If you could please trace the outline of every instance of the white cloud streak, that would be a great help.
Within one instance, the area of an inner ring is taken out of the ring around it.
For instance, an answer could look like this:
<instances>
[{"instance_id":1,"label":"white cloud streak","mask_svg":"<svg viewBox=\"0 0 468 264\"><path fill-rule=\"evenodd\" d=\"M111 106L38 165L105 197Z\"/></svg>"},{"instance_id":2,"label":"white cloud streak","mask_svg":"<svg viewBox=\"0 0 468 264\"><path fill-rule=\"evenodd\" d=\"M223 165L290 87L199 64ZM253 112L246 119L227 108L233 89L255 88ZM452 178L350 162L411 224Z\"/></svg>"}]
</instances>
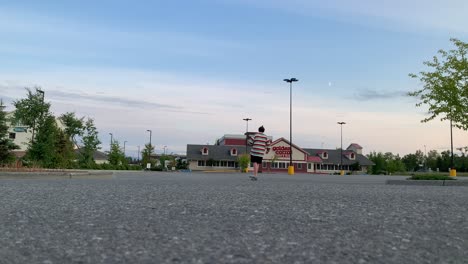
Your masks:
<instances>
[{"instance_id":1,"label":"white cloud streak","mask_svg":"<svg viewBox=\"0 0 468 264\"><path fill-rule=\"evenodd\" d=\"M444 32L468 34L468 17L465 12L468 10L468 2L464 0L449 0L445 1L433 0L413 0L409 1L401 0L395 0L391 1L383 0L332 0L328 1L314 0L292 0L288 1L276 0L225 0L226 2L235 3L241 3L258 7L280 9L290 12L302 15L318 17L335 20L347 23L355 23L373 27L377 26L392 30L418 32L423 31L427 33Z\"/></svg>"}]
</instances>

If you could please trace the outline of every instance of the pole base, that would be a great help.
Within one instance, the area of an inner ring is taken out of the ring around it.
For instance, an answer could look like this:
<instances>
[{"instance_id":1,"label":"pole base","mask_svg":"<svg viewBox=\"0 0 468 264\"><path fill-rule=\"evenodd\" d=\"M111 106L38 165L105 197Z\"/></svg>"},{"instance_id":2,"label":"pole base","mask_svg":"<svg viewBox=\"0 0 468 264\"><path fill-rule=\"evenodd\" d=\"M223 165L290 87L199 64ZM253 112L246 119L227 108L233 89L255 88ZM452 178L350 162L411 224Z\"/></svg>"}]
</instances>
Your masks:
<instances>
[{"instance_id":1,"label":"pole base","mask_svg":"<svg viewBox=\"0 0 468 264\"><path fill-rule=\"evenodd\" d=\"M288 169L288 174L290 175L294 175L294 166L289 166Z\"/></svg>"},{"instance_id":2,"label":"pole base","mask_svg":"<svg viewBox=\"0 0 468 264\"><path fill-rule=\"evenodd\" d=\"M456 169L450 169L450 177L456 177Z\"/></svg>"}]
</instances>

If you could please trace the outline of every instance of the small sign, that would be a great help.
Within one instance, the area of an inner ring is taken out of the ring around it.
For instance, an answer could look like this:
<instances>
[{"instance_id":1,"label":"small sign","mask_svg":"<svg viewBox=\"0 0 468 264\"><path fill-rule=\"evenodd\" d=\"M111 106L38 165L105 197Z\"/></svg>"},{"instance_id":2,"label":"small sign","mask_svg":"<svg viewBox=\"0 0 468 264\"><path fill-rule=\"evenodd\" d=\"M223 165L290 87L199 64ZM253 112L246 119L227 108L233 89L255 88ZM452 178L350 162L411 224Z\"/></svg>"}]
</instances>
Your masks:
<instances>
[{"instance_id":1,"label":"small sign","mask_svg":"<svg viewBox=\"0 0 468 264\"><path fill-rule=\"evenodd\" d=\"M147 163L146 166L147 169L150 169L151 167L151 163Z\"/></svg>"}]
</instances>

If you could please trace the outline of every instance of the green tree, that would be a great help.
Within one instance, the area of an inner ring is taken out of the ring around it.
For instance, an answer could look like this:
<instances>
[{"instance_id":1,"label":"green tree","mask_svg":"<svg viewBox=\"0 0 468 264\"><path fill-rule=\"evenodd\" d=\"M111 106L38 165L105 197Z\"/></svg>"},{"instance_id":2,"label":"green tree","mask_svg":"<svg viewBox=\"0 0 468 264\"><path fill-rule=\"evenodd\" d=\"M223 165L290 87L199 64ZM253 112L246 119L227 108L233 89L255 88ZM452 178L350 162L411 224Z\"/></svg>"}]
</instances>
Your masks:
<instances>
[{"instance_id":1,"label":"green tree","mask_svg":"<svg viewBox=\"0 0 468 264\"><path fill-rule=\"evenodd\" d=\"M361 166L359 162L356 162L350 165L351 172L352 171L359 171L361 170Z\"/></svg>"},{"instance_id":2,"label":"green tree","mask_svg":"<svg viewBox=\"0 0 468 264\"><path fill-rule=\"evenodd\" d=\"M61 120L65 127L65 133L70 139L74 144L75 146L79 147L79 145L76 139L77 136L82 136L84 132L85 127L84 122L84 117L80 118L76 117L74 112L68 112L66 113L61 115L59 119Z\"/></svg>"},{"instance_id":3,"label":"green tree","mask_svg":"<svg viewBox=\"0 0 468 264\"><path fill-rule=\"evenodd\" d=\"M370 153L367 156L374 164L371 169L371 173L373 174L377 174L386 173L386 164L384 155L381 152L377 153L375 151Z\"/></svg>"},{"instance_id":4,"label":"green tree","mask_svg":"<svg viewBox=\"0 0 468 264\"><path fill-rule=\"evenodd\" d=\"M64 139L64 135L61 131L57 126L55 118L53 115L47 114L37 128L37 133L36 138L30 146L27 152L26 157L31 160L39 163L42 167L49 168L58 168L63 160L60 154L66 151L66 146L62 147L64 148L59 151L60 141Z\"/></svg>"},{"instance_id":5,"label":"green tree","mask_svg":"<svg viewBox=\"0 0 468 264\"><path fill-rule=\"evenodd\" d=\"M50 103L44 102L44 96L43 92L40 92L40 87L35 87L35 92L33 93L30 88L26 88L27 92L27 98L26 98L12 102L16 109L14 113L13 124L21 124L27 126L32 130L32 134L31 143L35 140L35 136L37 127L40 126L47 116L50 108Z\"/></svg>"},{"instance_id":6,"label":"green tree","mask_svg":"<svg viewBox=\"0 0 468 264\"><path fill-rule=\"evenodd\" d=\"M180 158L178 159L177 160L176 169L188 169L188 165L186 161Z\"/></svg>"},{"instance_id":7,"label":"green tree","mask_svg":"<svg viewBox=\"0 0 468 264\"><path fill-rule=\"evenodd\" d=\"M418 157L414 154L407 154L402 158L402 162L404 163L407 170L410 171L415 171L419 168Z\"/></svg>"},{"instance_id":8,"label":"green tree","mask_svg":"<svg viewBox=\"0 0 468 264\"><path fill-rule=\"evenodd\" d=\"M437 158L441 155L435 150L430 150L427 154L426 160L426 164L427 168L429 168L434 171L437 169Z\"/></svg>"},{"instance_id":9,"label":"green tree","mask_svg":"<svg viewBox=\"0 0 468 264\"><path fill-rule=\"evenodd\" d=\"M88 118L84 125L82 136L82 143L84 145L80 149L78 157L78 161L81 167L90 168L95 165L94 154L99 148L101 142L98 137L98 133L97 129L94 124L94 119Z\"/></svg>"},{"instance_id":10,"label":"green tree","mask_svg":"<svg viewBox=\"0 0 468 264\"><path fill-rule=\"evenodd\" d=\"M6 113L4 110L5 107L2 100L0 100L0 166L11 163L15 160L15 157L11 150L20 149L18 148L20 147L13 143L13 142L9 137L7 121Z\"/></svg>"},{"instance_id":11,"label":"green tree","mask_svg":"<svg viewBox=\"0 0 468 264\"><path fill-rule=\"evenodd\" d=\"M108 156L108 160L111 165L117 166L122 165L126 165L127 160L126 160L123 152L117 140L114 140L111 145L111 149Z\"/></svg>"},{"instance_id":12,"label":"green tree","mask_svg":"<svg viewBox=\"0 0 468 264\"><path fill-rule=\"evenodd\" d=\"M451 42L455 45L455 49L447 51L441 50L438 52L441 58L434 56L432 61L425 61L424 64L432 70L427 71L423 71L418 74L409 74L410 77L419 79L423 85L423 88L409 93L410 96L416 97L420 100L415 106L427 105L429 116L420 122L427 122L432 120L438 116L441 116L441 120L450 120L457 127L466 130L468 129L468 117L466 114L468 111L468 62L467 58L468 44L452 37Z\"/></svg>"},{"instance_id":13,"label":"green tree","mask_svg":"<svg viewBox=\"0 0 468 264\"><path fill-rule=\"evenodd\" d=\"M149 163L153 164L152 162L151 155L154 151L154 146L148 143L149 144L145 144L145 148L142 151L142 163L145 168L146 168L146 164Z\"/></svg>"}]
</instances>

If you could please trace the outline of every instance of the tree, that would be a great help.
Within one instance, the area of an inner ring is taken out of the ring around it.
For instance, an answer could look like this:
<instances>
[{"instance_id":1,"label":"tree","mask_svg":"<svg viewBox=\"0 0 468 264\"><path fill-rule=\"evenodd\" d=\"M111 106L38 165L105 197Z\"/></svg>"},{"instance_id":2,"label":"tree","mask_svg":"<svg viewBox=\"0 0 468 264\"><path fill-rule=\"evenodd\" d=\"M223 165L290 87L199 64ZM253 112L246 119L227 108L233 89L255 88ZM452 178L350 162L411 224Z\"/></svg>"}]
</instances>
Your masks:
<instances>
[{"instance_id":1,"label":"tree","mask_svg":"<svg viewBox=\"0 0 468 264\"><path fill-rule=\"evenodd\" d=\"M94 154L99 148L101 142L98 138L98 134L97 129L94 124L94 119L88 118L84 125L82 133L82 141L83 147L79 150L78 161L81 167L85 167L90 168L95 164L94 158Z\"/></svg>"},{"instance_id":2,"label":"tree","mask_svg":"<svg viewBox=\"0 0 468 264\"><path fill-rule=\"evenodd\" d=\"M153 163L151 162L151 158L150 156L152 152L153 154L154 148L155 147L148 143L149 144L145 144L145 148L142 151L142 163L146 168L146 164L149 163Z\"/></svg>"},{"instance_id":3,"label":"tree","mask_svg":"<svg viewBox=\"0 0 468 264\"><path fill-rule=\"evenodd\" d=\"M117 166L122 165L126 165L126 160L123 152L122 149L121 149L118 141L114 140L111 145L111 149L109 153L108 160L111 165Z\"/></svg>"},{"instance_id":4,"label":"tree","mask_svg":"<svg viewBox=\"0 0 468 264\"><path fill-rule=\"evenodd\" d=\"M437 158L441 155L435 150L431 150L427 153L426 162L426 166L434 171L437 170Z\"/></svg>"},{"instance_id":5,"label":"tree","mask_svg":"<svg viewBox=\"0 0 468 264\"><path fill-rule=\"evenodd\" d=\"M359 162L358 161L350 165L351 172L352 171L359 171L361 170L361 166Z\"/></svg>"},{"instance_id":6,"label":"tree","mask_svg":"<svg viewBox=\"0 0 468 264\"><path fill-rule=\"evenodd\" d=\"M68 164L67 157L68 159L71 148L71 143L62 131L57 126L55 118L52 114L47 114L37 128L36 140L33 141L28 150L26 155L27 159L38 162L42 167L49 168L56 168Z\"/></svg>"},{"instance_id":7,"label":"tree","mask_svg":"<svg viewBox=\"0 0 468 264\"><path fill-rule=\"evenodd\" d=\"M434 56L432 61L425 61L424 64L433 70L431 71L423 71L418 74L409 74L410 77L419 79L423 83L423 88L409 93L409 95L419 98L420 101L415 106L427 105L429 116L421 121L427 122L441 115L441 120L449 120L453 122L454 126L466 130L468 129L468 117L466 114L468 111L468 62L467 58L468 44L456 39L450 39L456 48L448 51L439 50L440 58Z\"/></svg>"},{"instance_id":8,"label":"tree","mask_svg":"<svg viewBox=\"0 0 468 264\"><path fill-rule=\"evenodd\" d=\"M61 120L65 127L65 133L70 139L74 144L76 146L79 148L79 144L77 142L76 137L78 136L82 136L84 132L85 127L84 124L84 117L80 118L76 117L74 112L68 112L66 113L61 115L59 119Z\"/></svg>"},{"instance_id":9,"label":"tree","mask_svg":"<svg viewBox=\"0 0 468 264\"><path fill-rule=\"evenodd\" d=\"M27 126L32 130L31 144L34 140L37 127L41 125L48 113L50 108L50 103L44 103L43 92L41 92L40 87L35 87L35 93L33 93L30 88L26 88L27 92L27 98L12 102L16 109L14 113L13 124L21 124Z\"/></svg>"},{"instance_id":10,"label":"tree","mask_svg":"<svg viewBox=\"0 0 468 264\"><path fill-rule=\"evenodd\" d=\"M176 169L188 169L188 165L186 161L180 158L178 159L177 160Z\"/></svg>"},{"instance_id":11,"label":"tree","mask_svg":"<svg viewBox=\"0 0 468 264\"><path fill-rule=\"evenodd\" d=\"M407 154L402 158L402 162L403 162L405 166L408 171L414 171L418 170L419 166L418 157L414 154Z\"/></svg>"},{"instance_id":12,"label":"tree","mask_svg":"<svg viewBox=\"0 0 468 264\"><path fill-rule=\"evenodd\" d=\"M0 100L0 165L8 164L14 161L15 160L15 156L13 155L12 150L19 149L19 148L20 147L13 143L13 142L9 137L7 121L6 113L4 110L5 106L3 105L3 101Z\"/></svg>"},{"instance_id":13,"label":"tree","mask_svg":"<svg viewBox=\"0 0 468 264\"><path fill-rule=\"evenodd\" d=\"M371 173L373 174L377 174L386 173L385 168L386 170L385 160L384 156L381 152L377 153L374 151L367 155L367 157L375 164L372 166Z\"/></svg>"}]
</instances>

